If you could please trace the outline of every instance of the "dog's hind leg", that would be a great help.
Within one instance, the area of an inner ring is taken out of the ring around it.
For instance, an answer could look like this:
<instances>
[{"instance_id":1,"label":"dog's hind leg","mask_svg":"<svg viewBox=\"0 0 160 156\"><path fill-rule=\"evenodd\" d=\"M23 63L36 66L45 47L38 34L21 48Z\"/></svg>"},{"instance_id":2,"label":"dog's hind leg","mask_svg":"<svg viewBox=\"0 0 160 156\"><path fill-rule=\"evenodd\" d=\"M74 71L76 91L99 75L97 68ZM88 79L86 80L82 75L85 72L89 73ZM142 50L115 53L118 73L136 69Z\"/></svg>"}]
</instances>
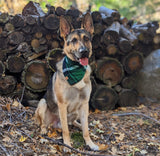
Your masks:
<instances>
[{"instance_id":1,"label":"dog's hind leg","mask_svg":"<svg viewBox=\"0 0 160 156\"><path fill-rule=\"evenodd\" d=\"M82 126L81 123L80 123L76 120L74 120L73 123L74 126L80 128L78 129L82 130Z\"/></svg>"},{"instance_id":2,"label":"dog's hind leg","mask_svg":"<svg viewBox=\"0 0 160 156\"><path fill-rule=\"evenodd\" d=\"M40 126L41 124L41 134L46 134L47 132L47 128L46 130L47 126L45 120L45 115L47 108L46 100L45 99L41 99L39 102L38 106L35 112L35 117L36 121Z\"/></svg>"}]
</instances>

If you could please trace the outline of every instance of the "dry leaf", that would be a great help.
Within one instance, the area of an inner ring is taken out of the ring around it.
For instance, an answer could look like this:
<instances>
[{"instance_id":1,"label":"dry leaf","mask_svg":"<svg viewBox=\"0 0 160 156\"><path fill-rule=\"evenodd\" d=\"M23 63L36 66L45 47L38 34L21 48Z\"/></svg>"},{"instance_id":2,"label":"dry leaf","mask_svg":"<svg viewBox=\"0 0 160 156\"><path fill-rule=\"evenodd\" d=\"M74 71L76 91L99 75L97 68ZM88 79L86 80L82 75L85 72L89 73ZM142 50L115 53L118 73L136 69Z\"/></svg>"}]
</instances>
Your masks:
<instances>
[{"instance_id":1,"label":"dry leaf","mask_svg":"<svg viewBox=\"0 0 160 156\"><path fill-rule=\"evenodd\" d=\"M122 141L124 138L125 134L123 133L119 133L119 136L117 137L116 138L117 141Z\"/></svg>"},{"instance_id":2,"label":"dry leaf","mask_svg":"<svg viewBox=\"0 0 160 156\"><path fill-rule=\"evenodd\" d=\"M11 140L11 138L7 136L3 136L5 137L1 140L5 142L10 142Z\"/></svg>"},{"instance_id":3,"label":"dry leaf","mask_svg":"<svg viewBox=\"0 0 160 156\"><path fill-rule=\"evenodd\" d=\"M101 111L97 109L95 109L95 113L97 114L102 112Z\"/></svg>"},{"instance_id":4,"label":"dry leaf","mask_svg":"<svg viewBox=\"0 0 160 156\"><path fill-rule=\"evenodd\" d=\"M117 149L114 145L111 150L112 152L111 151L112 155L116 155L117 153Z\"/></svg>"},{"instance_id":5,"label":"dry leaf","mask_svg":"<svg viewBox=\"0 0 160 156\"><path fill-rule=\"evenodd\" d=\"M22 137L18 140L21 142L24 142L28 137L21 136Z\"/></svg>"},{"instance_id":6,"label":"dry leaf","mask_svg":"<svg viewBox=\"0 0 160 156\"><path fill-rule=\"evenodd\" d=\"M106 150L108 147L108 145L103 144L99 144L101 145L97 145L99 146L99 150Z\"/></svg>"},{"instance_id":7,"label":"dry leaf","mask_svg":"<svg viewBox=\"0 0 160 156\"><path fill-rule=\"evenodd\" d=\"M53 138L57 136L57 132L55 130L51 133L52 132L48 132L47 136L48 134L48 137Z\"/></svg>"},{"instance_id":8,"label":"dry leaf","mask_svg":"<svg viewBox=\"0 0 160 156\"><path fill-rule=\"evenodd\" d=\"M9 113L11 110L10 103L8 103L7 102L6 107Z\"/></svg>"}]
</instances>

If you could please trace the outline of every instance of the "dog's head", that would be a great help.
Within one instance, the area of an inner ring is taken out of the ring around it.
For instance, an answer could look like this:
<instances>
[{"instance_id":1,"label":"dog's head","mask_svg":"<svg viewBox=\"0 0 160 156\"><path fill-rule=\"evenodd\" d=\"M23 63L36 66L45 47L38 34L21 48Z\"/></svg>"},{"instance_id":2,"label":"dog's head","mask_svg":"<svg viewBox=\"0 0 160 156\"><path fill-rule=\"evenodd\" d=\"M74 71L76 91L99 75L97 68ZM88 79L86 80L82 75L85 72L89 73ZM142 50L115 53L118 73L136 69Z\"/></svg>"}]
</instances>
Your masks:
<instances>
[{"instance_id":1,"label":"dog's head","mask_svg":"<svg viewBox=\"0 0 160 156\"><path fill-rule=\"evenodd\" d=\"M80 29L72 29L72 27L68 21L63 17L60 18L60 34L62 38L63 36L64 42L64 52L71 60L79 62L82 65L87 65L89 57L92 55L92 48L91 41L92 35L94 31L93 22L90 14L88 12L84 17L82 23L82 28Z\"/></svg>"}]
</instances>

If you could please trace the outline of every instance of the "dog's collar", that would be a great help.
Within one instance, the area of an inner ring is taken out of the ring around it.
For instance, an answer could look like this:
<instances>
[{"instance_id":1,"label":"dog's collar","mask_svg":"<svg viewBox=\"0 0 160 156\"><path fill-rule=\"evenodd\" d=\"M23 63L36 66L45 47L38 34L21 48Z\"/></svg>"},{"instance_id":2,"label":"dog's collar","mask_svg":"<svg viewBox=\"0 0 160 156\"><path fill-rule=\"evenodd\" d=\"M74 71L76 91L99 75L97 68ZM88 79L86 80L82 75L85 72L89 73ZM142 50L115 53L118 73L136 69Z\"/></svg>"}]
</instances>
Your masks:
<instances>
[{"instance_id":1,"label":"dog's collar","mask_svg":"<svg viewBox=\"0 0 160 156\"><path fill-rule=\"evenodd\" d=\"M64 76L70 85L73 85L77 83L82 80L85 74L87 66L82 66L82 65L75 61L73 61L66 56L65 56L63 60L63 72Z\"/></svg>"}]
</instances>

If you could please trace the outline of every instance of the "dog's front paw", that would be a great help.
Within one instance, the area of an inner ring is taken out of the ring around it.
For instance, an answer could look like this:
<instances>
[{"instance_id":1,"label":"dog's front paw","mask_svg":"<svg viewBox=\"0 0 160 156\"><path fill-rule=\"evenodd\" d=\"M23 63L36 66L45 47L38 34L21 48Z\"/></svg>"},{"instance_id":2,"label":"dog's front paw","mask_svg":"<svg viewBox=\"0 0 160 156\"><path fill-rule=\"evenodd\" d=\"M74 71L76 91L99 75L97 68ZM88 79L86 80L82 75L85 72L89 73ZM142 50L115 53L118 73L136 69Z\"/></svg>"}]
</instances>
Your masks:
<instances>
[{"instance_id":1,"label":"dog's front paw","mask_svg":"<svg viewBox=\"0 0 160 156\"><path fill-rule=\"evenodd\" d=\"M41 135L43 135L47 134L47 129L45 128L41 128Z\"/></svg>"},{"instance_id":2,"label":"dog's front paw","mask_svg":"<svg viewBox=\"0 0 160 156\"><path fill-rule=\"evenodd\" d=\"M91 144L88 144L91 149L95 151L99 150L99 146L95 144L92 142L89 143Z\"/></svg>"},{"instance_id":3,"label":"dog's front paw","mask_svg":"<svg viewBox=\"0 0 160 156\"><path fill-rule=\"evenodd\" d=\"M99 150L99 146L94 144L91 148L90 146L91 149L95 151Z\"/></svg>"},{"instance_id":4,"label":"dog's front paw","mask_svg":"<svg viewBox=\"0 0 160 156\"><path fill-rule=\"evenodd\" d=\"M67 148L68 147L63 147L63 151L66 153L71 153L71 149Z\"/></svg>"}]
</instances>

